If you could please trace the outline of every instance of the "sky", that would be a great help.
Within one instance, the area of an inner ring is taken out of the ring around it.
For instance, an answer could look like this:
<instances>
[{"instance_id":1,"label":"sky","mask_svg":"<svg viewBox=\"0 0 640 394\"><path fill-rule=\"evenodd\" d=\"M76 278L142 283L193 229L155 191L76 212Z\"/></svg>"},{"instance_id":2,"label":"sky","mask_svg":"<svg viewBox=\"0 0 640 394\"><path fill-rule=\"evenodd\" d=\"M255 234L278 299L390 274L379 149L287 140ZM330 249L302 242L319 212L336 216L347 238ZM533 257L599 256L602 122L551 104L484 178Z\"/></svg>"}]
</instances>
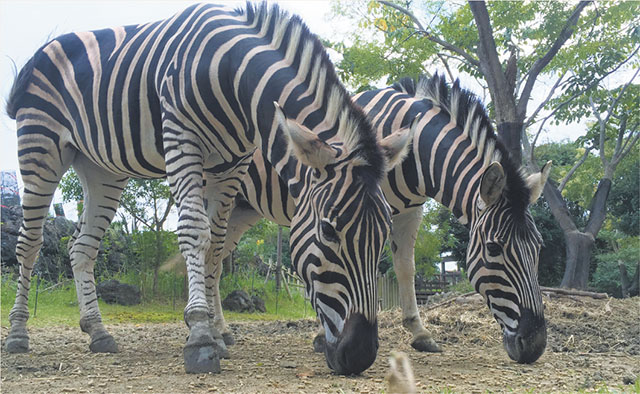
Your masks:
<instances>
[{"instance_id":1,"label":"sky","mask_svg":"<svg viewBox=\"0 0 640 394\"><path fill-rule=\"evenodd\" d=\"M16 123L6 116L4 108L14 77L15 68L20 69L39 47L52 38L68 32L90 30L123 25L143 23L167 18L195 2L193 1L116 0L104 1L97 0L87 1L74 0L60 1L0 0L0 170L17 170L18 166L16 147ZM301 16L313 32L324 38L337 39L344 38L343 34L353 27L330 18L330 0L277 1L281 7ZM580 130L573 127L562 127L550 131L543 139L562 140L580 135ZM529 108L535 108L536 91L540 92L537 96L543 99L545 90L552 85L540 80L534 92L534 101ZM244 1L219 1L215 3L223 3L234 7L243 5ZM72 203L64 208L71 220L75 218L73 205ZM61 197L58 193L53 202L61 202ZM337 54L333 53L331 57L335 62Z\"/></svg>"}]
</instances>

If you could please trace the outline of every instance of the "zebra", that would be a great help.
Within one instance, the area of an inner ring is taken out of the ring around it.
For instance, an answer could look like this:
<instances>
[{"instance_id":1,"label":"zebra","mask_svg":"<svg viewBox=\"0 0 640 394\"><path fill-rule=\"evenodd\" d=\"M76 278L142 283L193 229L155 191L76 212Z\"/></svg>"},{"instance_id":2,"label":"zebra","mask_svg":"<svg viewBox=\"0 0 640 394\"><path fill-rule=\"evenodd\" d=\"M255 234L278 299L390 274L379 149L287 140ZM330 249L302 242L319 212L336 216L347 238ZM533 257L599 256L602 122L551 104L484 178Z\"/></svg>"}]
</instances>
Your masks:
<instances>
[{"instance_id":1,"label":"zebra","mask_svg":"<svg viewBox=\"0 0 640 394\"><path fill-rule=\"evenodd\" d=\"M402 165L389 172L382 189L393 211L392 231L390 237L394 268L399 282L403 324L412 334L411 346L419 351L436 352L441 350L421 321L416 302L414 282L414 246L422 216L422 206L430 197L449 208L461 223L469 225L470 239L467 255L467 271L471 282L486 301L494 317L502 328L505 350L514 361L531 364L541 356L546 346L546 332L541 295L537 279L537 268L541 239L527 207L538 199L551 169L550 162L540 172L525 178L510 159L506 150L495 134L480 99L456 81L450 89L444 77L436 74L430 78L422 75L417 82L408 77L387 88L360 93L353 98L364 110L380 136L385 136L405 127L418 113L422 113L414 137L412 150ZM286 194L277 192L286 190L282 182L260 153L256 152L229 220L224 255L230 254L244 232L263 217L282 225L290 223L295 204ZM215 299L216 310L215 324L226 339L230 334L223 317L219 299ZM318 335L313 343L317 351L322 348L322 335ZM279 193L283 200L266 198ZM213 292L217 294L217 282Z\"/></svg>"},{"instance_id":2,"label":"zebra","mask_svg":"<svg viewBox=\"0 0 640 394\"><path fill-rule=\"evenodd\" d=\"M244 9L198 3L164 21L63 35L42 46L18 73L7 102L7 112L17 123L19 165L24 184L23 221L16 248L20 269L15 303L10 313L11 330L5 344L8 352L25 352L29 350L26 324L29 314L27 304L31 273L42 242L42 227L58 182L71 165L77 173L84 189L84 209L69 248L80 310L80 328L91 337L91 352L117 352L117 345L103 325L96 297L93 268L100 240L112 220L128 178L166 178L178 208L177 232L179 247L187 265L189 294L183 317L190 331L183 353L186 373L220 372L219 362L205 286L213 264L204 265L205 257L214 261L220 258L229 212L255 149L262 151L287 186L297 206L291 218L291 256L326 330L327 364L339 374L360 373L375 361L377 350L377 331L375 274L381 250L390 230L391 212L379 185L386 172L402 161L412 136L406 130L380 142L359 107L353 104L337 76L322 45L297 16L291 16L276 5L247 3Z\"/></svg>"}]
</instances>

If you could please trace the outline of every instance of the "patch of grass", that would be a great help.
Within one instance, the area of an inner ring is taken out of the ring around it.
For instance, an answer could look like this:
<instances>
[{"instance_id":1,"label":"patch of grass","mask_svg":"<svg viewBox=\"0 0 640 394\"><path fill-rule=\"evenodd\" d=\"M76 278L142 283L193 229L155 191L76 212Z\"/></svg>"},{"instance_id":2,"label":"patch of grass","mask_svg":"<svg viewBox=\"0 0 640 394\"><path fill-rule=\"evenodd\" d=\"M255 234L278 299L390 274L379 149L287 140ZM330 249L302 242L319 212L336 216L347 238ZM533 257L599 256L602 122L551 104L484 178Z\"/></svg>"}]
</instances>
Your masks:
<instances>
[{"instance_id":1,"label":"patch of grass","mask_svg":"<svg viewBox=\"0 0 640 394\"><path fill-rule=\"evenodd\" d=\"M290 299L283 287L277 295L275 291L275 284L272 280L265 285L264 279L241 277L228 277L223 280L223 297L235 289L242 289L253 295L258 295L265 301L266 313L237 313L225 311L225 317L228 321L251 320L286 320L316 317L310 303L294 288ZM77 326L79 322L79 311L74 281L70 280L54 287L54 284L42 281L39 288L37 310L34 317L37 279L34 277L29 298L30 319L27 326L39 327L56 325ZM156 323L179 322L183 320L183 310L186 304L179 296L173 297L170 291L159 291L159 296L154 299L150 297L144 297L141 304L130 306L107 304L99 299L99 305L104 324L123 323ZM0 320L3 325L9 325L8 316L15 300L16 281L3 278L0 290ZM123 282L136 284L138 278L117 278ZM171 291L171 286L164 282L162 289Z\"/></svg>"}]
</instances>

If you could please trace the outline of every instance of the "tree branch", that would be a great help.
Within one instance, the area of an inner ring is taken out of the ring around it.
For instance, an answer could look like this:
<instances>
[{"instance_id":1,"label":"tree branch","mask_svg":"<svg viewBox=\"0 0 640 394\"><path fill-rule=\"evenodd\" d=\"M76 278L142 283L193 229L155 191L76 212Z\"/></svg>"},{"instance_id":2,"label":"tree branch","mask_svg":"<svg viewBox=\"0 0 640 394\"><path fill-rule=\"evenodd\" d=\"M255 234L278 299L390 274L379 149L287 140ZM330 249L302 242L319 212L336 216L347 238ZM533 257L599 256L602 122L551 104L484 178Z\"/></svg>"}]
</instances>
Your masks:
<instances>
[{"instance_id":1,"label":"tree branch","mask_svg":"<svg viewBox=\"0 0 640 394\"><path fill-rule=\"evenodd\" d=\"M565 70L557 80L549 92L548 96L544 99L542 103L538 106L531 116L524 122L523 128L526 129L534 120L543 107L551 100L555 91L560 84L566 74Z\"/></svg>"},{"instance_id":2,"label":"tree branch","mask_svg":"<svg viewBox=\"0 0 640 394\"><path fill-rule=\"evenodd\" d=\"M135 209L127 205L127 203L123 201L122 203L121 201L121 206L131 215L145 226L150 229L153 229L153 226L149 224L146 220L137 214Z\"/></svg>"},{"instance_id":3,"label":"tree branch","mask_svg":"<svg viewBox=\"0 0 640 394\"><path fill-rule=\"evenodd\" d=\"M584 153L580 160L575 164L574 165L560 182L560 183L557 188L559 192L563 192L562 191L566 185L566 184L576 171L586 160L592 148L593 147L590 147L586 148Z\"/></svg>"},{"instance_id":4,"label":"tree branch","mask_svg":"<svg viewBox=\"0 0 640 394\"><path fill-rule=\"evenodd\" d=\"M173 197L170 197L167 203L167 205L164 213L162 217L159 222L159 227L162 228L164 223L168 217L169 214L174 202Z\"/></svg>"},{"instance_id":5,"label":"tree branch","mask_svg":"<svg viewBox=\"0 0 640 394\"><path fill-rule=\"evenodd\" d=\"M517 105L517 112L518 116L524 118L526 115L526 109L533 87L538 76L541 72L550 62L564 44L571 36L573 33L581 12L591 2L587 1L581 1L575 8L573 12L566 22L564 27L550 48L545 55L534 62L531 68L526 82Z\"/></svg>"},{"instance_id":6,"label":"tree branch","mask_svg":"<svg viewBox=\"0 0 640 394\"><path fill-rule=\"evenodd\" d=\"M622 88L617 97L612 101L607 110L607 115L605 119L604 118L604 123L606 124L611 116L614 112L615 107L620 100L624 94L626 90L631 84L640 71L640 68L636 68L635 72L630 79Z\"/></svg>"},{"instance_id":7,"label":"tree branch","mask_svg":"<svg viewBox=\"0 0 640 394\"><path fill-rule=\"evenodd\" d=\"M605 172L608 165L608 161L605 153L604 146L606 131L606 124L600 115L599 111L596 106L593 100L593 96L589 94L589 101L592 111L598 122L599 132L599 140L598 144L599 154L601 160L603 164L603 168Z\"/></svg>"},{"instance_id":8,"label":"tree branch","mask_svg":"<svg viewBox=\"0 0 640 394\"><path fill-rule=\"evenodd\" d=\"M478 51L481 66L480 68L486 79L489 85L493 103L496 110L496 120L499 124L505 121L512 121L510 114L515 115L515 104L513 94L513 89L510 89L500 62L486 5L483 1L469 1L469 5L474 17L478 31L479 38Z\"/></svg>"},{"instance_id":9,"label":"tree branch","mask_svg":"<svg viewBox=\"0 0 640 394\"><path fill-rule=\"evenodd\" d=\"M474 66L478 68L480 67L479 61L459 47L449 43L434 35L425 29L419 20L412 12L405 8L389 1L382 0L378 0L379 3L394 9L408 16L409 16L418 29L427 39L440 45L444 48L453 52L461 56Z\"/></svg>"},{"instance_id":10,"label":"tree branch","mask_svg":"<svg viewBox=\"0 0 640 394\"><path fill-rule=\"evenodd\" d=\"M448 63L444 57L441 53L436 54L443 64L448 75L449 75L450 81L454 81L454 77L448 64Z\"/></svg>"}]
</instances>

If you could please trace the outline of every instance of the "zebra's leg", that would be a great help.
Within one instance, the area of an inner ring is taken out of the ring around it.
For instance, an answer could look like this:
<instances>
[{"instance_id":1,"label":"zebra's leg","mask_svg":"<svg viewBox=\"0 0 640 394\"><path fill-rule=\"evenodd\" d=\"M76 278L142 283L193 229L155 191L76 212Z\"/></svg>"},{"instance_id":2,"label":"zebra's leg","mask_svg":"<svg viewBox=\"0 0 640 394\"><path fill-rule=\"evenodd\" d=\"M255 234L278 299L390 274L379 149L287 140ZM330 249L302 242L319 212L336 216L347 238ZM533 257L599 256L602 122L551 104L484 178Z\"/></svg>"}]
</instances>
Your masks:
<instances>
[{"instance_id":1,"label":"zebra's leg","mask_svg":"<svg viewBox=\"0 0 640 394\"><path fill-rule=\"evenodd\" d=\"M118 351L116 342L103 326L98 304L94 276L94 266L102 237L109 226L116 212L122 192L128 181L128 177L114 174L104 169L99 167L83 156L78 155L73 165L82 183L84 192L84 207L78 230L74 233L73 242L70 246L70 258L73 271L80 310L80 329L91 336L90 351L97 353L114 353Z\"/></svg>"},{"instance_id":2,"label":"zebra's leg","mask_svg":"<svg viewBox=\"0 0 640 394\"><path fill-rule=\"evenodd\" d=\"M43 126L39 124L30 125L28 120L23 123L19 121L18 128L18 151L19 165L24 187L22 206L23 210L23 219L16 245L16 256L20 266L15 303L9 314L11 328L5 343L7 352L12 353L23 353L29 351L29 340L26 324L29 317L28 302L28 296L32 271L43 242L43 228L54 193L60 180L69 167L75 154L75 150L69 147L65 148L66 140L57 136L55 140L41 133Z\"/></svg>"},{"instance_id":3,"label":"zebra's leg","mask_svg":"<svg viewBox=\"0 0 640 394\"><path fill-rule=\"evenodd\" d=\"M403 326L411 332L413 336L411 346L418 351L427 352L441 352L440 348L424 326L418 311L415 290L415 273L414 250L417 234L422 218L422 207L413 210L394 217L390 238L393 257L394 270L398 279L401 305L403 316Z\"/></svg>"},{"instance_id":4,"label":"zebra's leg","mask_svg":"<svg viewBox=\"0 0 640 394\"><path fill-rule=\"evenodd\" d=\"M223 259L230 255L237 245L239 240L245 232L254 225L263 216L246 204L240 206L235 203L227 223L227 229L222 252ZM209 307L213 309L213 314L214 318L213 323L214 327L221 333L225 344L230 346L235 344L235 340L225 321L221 304L222 300L219 289L220 280L222 271L222 264L218 264L215 271L212 284L207 284L209 292L209 286L211 286L211 297L209 300ZM209 259L206 264L210 266Z\"/></svg>"},{"instance_id":5,"label":"zebra's leg","mask_svg":"<svg viewBox=\"0 0 640 394\"><path fill-rule=\"evenodd\" d=\"M183 352L186 373L197 373L220 372L220 361L209 323L209 311L206 297L205 274L205 260L210 244L211 231L204 205L204 196L203 155L197 137L183 128L165 103L167 110L163 115L163 134L167 179L178 209L177 233L179 246L186 263L188 283L188 301L184 311L184 318L189 330L189 336Z\"/></svg>"}]
</instances>

